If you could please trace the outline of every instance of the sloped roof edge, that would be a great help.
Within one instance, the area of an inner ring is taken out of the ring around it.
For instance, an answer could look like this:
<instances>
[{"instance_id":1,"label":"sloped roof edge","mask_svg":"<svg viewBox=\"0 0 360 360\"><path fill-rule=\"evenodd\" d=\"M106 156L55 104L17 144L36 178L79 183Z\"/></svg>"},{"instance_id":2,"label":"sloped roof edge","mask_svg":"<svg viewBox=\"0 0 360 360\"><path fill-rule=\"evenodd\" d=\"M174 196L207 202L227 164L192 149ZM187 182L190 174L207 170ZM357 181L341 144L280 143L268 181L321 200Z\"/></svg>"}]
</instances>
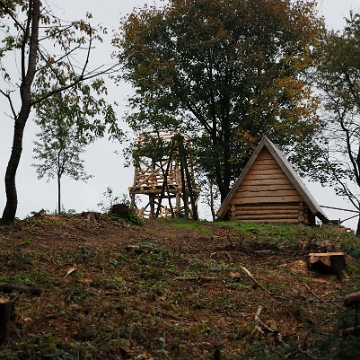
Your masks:
<instances>
[{"instance_id":1,"label":"sloped roof edge","mask_svg":"<svg viewBox=\"0 0 360 360\"><path fill-rule=\"evenodd\" d=\"M217 213L218 218L221 218L225 216L230 201L238 189L240 185L255 161L263 148L266 147L299 193L313 214L320 218L322 221L327 222L328 218L322 210L301 179L292 166L279 149L265 136L264 136L238 178L230 191L226 197Z\"/></svg>"}]
</instances>

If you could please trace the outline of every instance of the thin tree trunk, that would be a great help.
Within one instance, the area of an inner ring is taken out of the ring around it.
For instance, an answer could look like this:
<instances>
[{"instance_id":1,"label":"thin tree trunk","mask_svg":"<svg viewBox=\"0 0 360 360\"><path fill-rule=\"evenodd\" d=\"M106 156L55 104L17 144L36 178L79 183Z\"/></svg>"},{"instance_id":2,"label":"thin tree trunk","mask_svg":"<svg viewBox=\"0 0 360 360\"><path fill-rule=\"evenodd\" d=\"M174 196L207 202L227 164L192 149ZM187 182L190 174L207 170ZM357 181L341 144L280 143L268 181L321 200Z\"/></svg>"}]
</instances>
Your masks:
<instances>
[{"instance_id":1,"label":"thin tree trunk","mask_svg":"<svg viewBox=\"0 0 360 360\"><path fill-rule=\"evenodd\" d=\"M58 215L62 214L61 213L61 177L58 173L57 177L57 181L58 195Z\"/></svg>"},{"instance_id":2,"label":"thin tree trunk","mask_svg":"<svg viewBox=\"0 0 360 360\"><path fill-rule=\"evenodd\" d=\"M360 216L359 216L357 225L356 234L357 237L360 237Z\"/></svg>"},{"instance_id":3,"label":"thin tree trunk","mask_svg":"<svg viewBox=\"0 0 360 360\"><path fill-rule=\"evenodd\" d=\"M2 223L8 225L12 224L15 218L17 207L17 193L15 179L18 166L20 161L22 150L22 145L23 133L26 122L30 109L25 109L23 107L18 117L15 121L14 130L12 152L6 169L5 178L5 189L7 201L3 212L2 219Z\"/></svg>"},{"instance_id":4,"label":"thin tree trunk","mask_svg":"<svg viewBox=\"0 0 360 360\"><path fill-rule=\"evenodd\" d=\"M21 58L21 84L20 88L21 100L21 108L19 114L15 118L13 144L12 150L5 174L5 182L6 202L2 217L1 222L8 225L13 224L17 209L17 194L15 178L22 152L22 146L24 129L29 116L32 104L31 93L31 88L36 72L36 66L38 39L40 15L40 0L34 0L29 4L33 4L28 13L28 27L23 32L23 42L21 48L22 53ZM26 47L29 42L29 48Z\"/></svg>"}]
</instances>

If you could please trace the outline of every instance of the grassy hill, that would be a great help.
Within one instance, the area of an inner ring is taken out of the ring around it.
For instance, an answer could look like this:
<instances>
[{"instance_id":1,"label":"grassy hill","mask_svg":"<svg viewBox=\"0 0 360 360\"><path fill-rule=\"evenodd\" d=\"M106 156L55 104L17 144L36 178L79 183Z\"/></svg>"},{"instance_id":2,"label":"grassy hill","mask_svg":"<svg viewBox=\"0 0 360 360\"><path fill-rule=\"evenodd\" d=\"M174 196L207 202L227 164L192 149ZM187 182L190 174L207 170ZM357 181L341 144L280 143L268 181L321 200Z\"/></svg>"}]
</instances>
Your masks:
<instances>
[{"instance_id":1,"label":"grassy hill","mask_svg":"<svg viewBox=\"0 0 360 360\"><path fill-rule=\"evenodd\" d=\"M179 220L147 220L140 226L105 219L89 221L81 215L59 216L45 215L18 221L14 228L0 228L0 298L11 299L14 308L8 342L0 347L0 359L268 359L357 359L360 349L355 309L343 307L344 295L360 290L360 240L351 234L325 229L300 226L241 223L214 223ZM346 252L347 270L345 280L341 282L336 275L308 271L306 264L308 252L325 252L328 248ZM349 328L356 329L348 334L339 331Z\"/></svg>"}]
</instances>

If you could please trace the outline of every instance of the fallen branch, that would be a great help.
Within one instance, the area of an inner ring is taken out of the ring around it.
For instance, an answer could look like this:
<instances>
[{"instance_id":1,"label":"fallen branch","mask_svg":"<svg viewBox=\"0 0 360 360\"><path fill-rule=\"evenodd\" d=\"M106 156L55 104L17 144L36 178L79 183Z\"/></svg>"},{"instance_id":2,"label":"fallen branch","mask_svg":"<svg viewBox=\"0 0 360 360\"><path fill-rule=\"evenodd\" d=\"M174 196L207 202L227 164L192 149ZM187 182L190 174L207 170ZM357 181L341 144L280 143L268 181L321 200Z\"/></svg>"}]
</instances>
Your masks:
<instances>
[{"instance_id":1,"label":"fallen branch","mask_svg":"<svg viewBox=\"0 0 360 360\"><path fill-rule=\"evenodd\" d=\"M323 302L323 299L319 298L308 286L309 285L305 284L306 289L316 298L320 301Z\"/></svg>"},{"instance_id":2,"label":"fallen branch","mask_svg":"<svg viewBox=\"0 0 360 360\"><path fill-rule=\"evenodd\" d=\"M42 291L41 289L37 288L30 287L26 286L22 286L14 284L8 283L0 283L0 291L4 293L10 293L15 290L21 293L25 293L35 295L41 295Z\"/></svg>"},{"instance_id":3,"label":"fallen branch","mask_svg":"<svg viewBox=\"0 0 360 360\"><path fill-rule=\"evenodd\" d=\"M195 320L187 318L177 316L168 312L166 312L157 308L155 308L155 314L161 317L161 316L170 318L174 320L180 321L191 322Z\"/></svg>"},{"instance_id":4,"label":"fallen branch","mask_svg":"<svg viewBox=\"0 0 360 360\"><path fill-rule=\"evenodd\" d=\"M178 277L174 278L174 280L181 281L213 281L217 279L214 277L210 277L204 276L198 275L200 276L186 277L187 276L182 277Z\"/></svg>"},{"instance_id":5,"label":"fallen branch","mask_svg":"<svg viewBox=\"0 0 360 360\"><path fill-rule=\"evenodd\" d=\"M262 309L262 308L260 305L254 317L254 323L255 327L254 328L250 334L248 338L248 341L258 338L260 334L261 335L265 333L264 332L259 325L260 320L260 316Z\"/></svg>"},{"instance_id":6,"label":"fallen branch","mask_svg":"<svg viewBox=\"0 0 360 360\"><path fill-rule=\"evenodd\" d=\"M354 305L358 306L360 302L360 292L356 292L345 296L344 299L344 305L345 307L349 307L353 305Z\"/></svg>"},{"instance_id":7,"label":"fallen branch","mask_svg":"<svg viewBox=\"0 0 360 360\"><path fill-rule=\"evenodd\" d=\"M247 270L244 266L240 265L240 267L244 272L252 281L254 284L254 288L256 289L258 287L262 289L268 293L268 294L272 295L269 291L260 284L253 276L248 269Z\"/></svg>"},{"instance_id":8,"label":"fallen branch","mask_svg":"<svg viewBox=\"0 0 360 360\"><path fill-rule=\"evenodd\" d=\"M254 317L254 323L255 327L254 328L250 334L248 340L255 339L260 335L264 334L265 333L271 333L274 337L275 341L278 343L282 343L287 346L287 345L283 343L283 338L281 334L277 331L270 328L264 323L261 321L260 317L262 309L262 306L259 306L257 311Z\"/></svg>"},{"instance_id":9,"label":"fallen branch","mask_svg":"<svg viewBox=\"0 0 360 360\"><path fill-rule=\"evenodd\" d=\"M360 329L360 325L359 325L355 327L353 327L342 329L339 330L339 336L341 337L351 334L353 334L359 331Z\"/></svg>"}]
</instances>

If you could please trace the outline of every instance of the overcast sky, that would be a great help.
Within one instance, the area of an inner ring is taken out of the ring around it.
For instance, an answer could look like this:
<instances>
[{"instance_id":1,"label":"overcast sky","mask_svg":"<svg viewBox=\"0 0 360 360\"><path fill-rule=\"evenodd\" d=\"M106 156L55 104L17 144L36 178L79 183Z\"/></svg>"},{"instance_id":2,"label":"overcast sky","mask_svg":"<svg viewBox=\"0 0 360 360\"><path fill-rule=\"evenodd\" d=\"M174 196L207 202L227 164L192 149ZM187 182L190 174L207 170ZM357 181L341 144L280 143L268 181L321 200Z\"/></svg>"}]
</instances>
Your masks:
<instances>
[{"instance_id":1,"label":"overcast sky","mask_svg":"<svg viewBox=\"0 0 360 360\"><path fill-rule=\"evenodd\" d=\"M134 173L132 168L124 168L124 162L119 144L102 139L87 148L85 156L87 173L95 176L86 183L77 182L65 177L63 181L62 202L66 210L74 209L78 212L91 210L98 211L97 203L104 200L103 194L107 187L111 187L116 195L128 194L128 187L132 185ZM151 4L155 2L142 0L117 1L109 0L48 0L47 2L53 9L55 14L66 20L75 20L85 17L86 12L91 12L93 16L92 25L101 24L109 29L109 35L102 47L97 47L91 55L101 62L109 62L111 49L109 45L111 38L111 31L118 28L119 18L129 13L135 7L143 8L144 4ZM37 129L30 118L25 129L23 152L17 175L18 205L17 217L23 218L33 211L38 211L43 208L53 212L57 207L56 181L47 182L46 179L38 180L35 170L31 165L34 161L32 157L33 143ZM3 181L6 167L10 154L12 141L13 121L5 114L10 112L4 97L0 97L0 218L5 204L5 190ZM360 0L321 0L319 4L320 14L325 15L327 27L341 29L344 24L344 17L348 16L350 10L360 12ZM351 209L351 205L336 196L332 190L315 184L306 182L307 187L320 205L333 206ZM127 97L132 93L129 85L123 84L119 87L110 84L108 101L118 101L117 112L121 127L126 128L126 124L121 120L126 109ZM346 219L352 213L323 209L330 219ZM200 206L200 219L210 218L210 211L204 206ZM345 222L344 225L356 227L356 220ZM157 5L163 1L155 1ZM115 155L115 151L119 151L119 155Z\"/></svg>"}]
</instances>

